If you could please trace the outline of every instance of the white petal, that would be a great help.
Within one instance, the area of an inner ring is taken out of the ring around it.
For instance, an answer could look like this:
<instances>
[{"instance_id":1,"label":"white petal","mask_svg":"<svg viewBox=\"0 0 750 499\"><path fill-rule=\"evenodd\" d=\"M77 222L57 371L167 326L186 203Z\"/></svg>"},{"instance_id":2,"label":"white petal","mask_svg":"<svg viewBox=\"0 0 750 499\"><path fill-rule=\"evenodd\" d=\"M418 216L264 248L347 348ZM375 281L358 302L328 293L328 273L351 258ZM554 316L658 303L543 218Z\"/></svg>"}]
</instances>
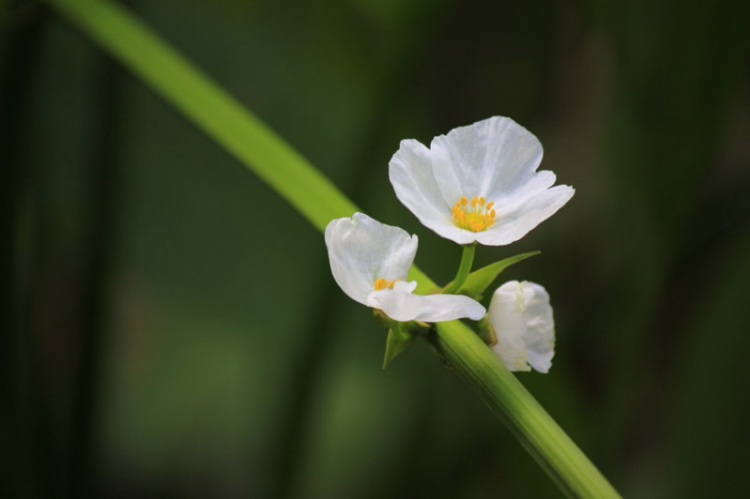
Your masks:
<instances>
[{"instance_id":1,"label":"white petal","mask_svg":"<svg viewBox=\"0 0 750 499\"><path fill-rule=\"evenodd\" d=\"M522 184L513 190L507 189L497 188L489 194L499 207L501 211L500 213L509 211L510 207L516 206L523 201L543 192L554 184L557 176L552 172L547 170L542 170L529 177L528 181Z\"/></svg>"},{"instance_id":2,"label":"white petal","mask_svg":"<svg viewBox=\"0 0 750 499\"><path fill-rule=\"evenodd\" d=\"M510 281L499 287L492 296L489 312L489 321L494 330L498 340L497 344L493 346L493 350L508 369L514 371L528 371L531 367L540 372L545 373L549 371L554 353L555 338L553 312L549 302L549 295L542 286L529 282Z\"/></svg>"},{"instance_id":3,"label":"white petal","mask_svg":"<svg viewBox=\"0 0 750 499\"><path fill-rule=\"evenodd\" d=\"M496 210L497 214L495 224L484 231L476 233L476 238L480 244L496 246L509 244L520 239L537 226L556 212L570 200L575 192L571 186L560 185L531 195L511 206L500 205Z\"/></svg>"},{"instance_id":4,"label":"white petal","mask_svg":"<svg viewBox=\"0 0 750 499\"><path fill-rule=\"evenodd\" d=\"M402 322L414 320L426 322L440 322L466 318L478 320L485 316L486 310L480 303L466 296L460 295L447 295L443 294L431 295L417 295L410 293L414 288L410 283L398 282L393 289L388 289L372 292L367 299L369 306L380 309L391 319Z\"/></svg>"},{"instance_id":5,"label":"white petal","mask_svg":"<svg viewBox=\"0 0 750 499\"><path fill-rule=\"evenodd\" d=\"M527 183L542 160L543 150L541 144L535 136L509 118L503 117L493 117L468 126L460 127L450 131L447 135L435 137L430 146L436 160L433 164L436 170L450 170L452 174L435 175L436 179L445 179L446 183L439 183L442 193L451 195L448 203L451 208L462 195L470 199L476 195L497 202L502 200L489 196L498 191L498 185L505 191L511 192Z\"/></svg>"},{"instance_id":6,"label":"white petal","mask_svg":"<svg viewBox=\"0 0 750 499\"><path fill-rule=\"evenodd\" d=\"M400 228L383 224L362 213L357 213L351 218L335 219L328 224L325 231L325 237L332 273L337 283L348 296L361 303L367 305L367 297L373 291L375 280L379 278L389 280L405 279L412 264L417 249L418 239L416 235L412 236Z\"/></svg>"},{"instance_id":7,"label":"white petal","mask_svg":"<svg viewBox=\"0 0 750 499\"><path fill-rule=\"evenodd\" d=\"M535 136L509 118L493 117L468 126L456 128L448 133L434 138L429 149L415 140L402 141L401 147L390 162L390 178L399 200L417 216L420 222L440 235L463 245L476 241L488 245L504 245L516 241L554 213L570 199L574 191L565 185L550 189L556 177L551 171L536 171L543 157L543 147ZM477 233L455 226L451 209L462 196L469 199L478 195L495 204L496 217L495 224L486 230Z\"/></svg>"},{"instance_id":8,"label":"white petal","mask_svg":"<svg viewBox=\"0 0 750 499\"><path fill-rule=\"evenodd\" d=\"M453 239L443 231L457 229L453 223L451 210L456 201L454 200L449 206L444 200L435 178L433 167L433 154L426 146L415 140L410 139L401 141L399 150L395 153L389 163L389 178L398 198L420 221L424 225L446 238Z\"/></svg>"}]
</instances>

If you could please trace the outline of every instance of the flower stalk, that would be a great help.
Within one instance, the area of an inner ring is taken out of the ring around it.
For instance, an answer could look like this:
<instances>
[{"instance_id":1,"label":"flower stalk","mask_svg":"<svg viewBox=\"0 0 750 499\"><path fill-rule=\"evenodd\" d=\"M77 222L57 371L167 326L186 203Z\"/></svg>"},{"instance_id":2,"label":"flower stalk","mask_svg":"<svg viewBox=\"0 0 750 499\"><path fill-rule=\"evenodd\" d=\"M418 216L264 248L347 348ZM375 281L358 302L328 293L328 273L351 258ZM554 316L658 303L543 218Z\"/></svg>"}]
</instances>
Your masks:
<instances>
[{"instance_id":1,"label":"flower stalk","mask_svg":"<svg viewBox=\"0 0 750 499\"><path fill-rule=\"evenodd\" d=\"M125 9L108 0L47 0L64 16L138 76L150 87L268 184L317 228L322 231L331 219L353 215L357 208L308 162L221 88L198 70ZM519 440L524 447L569 497L592 498L615 498L620 497L604 477L513 375L503 365L471 329L457 321L438 324L435 343L445 357ZM427 293L437 285L415 267L409 276L420 282L416 292Z\"/></svg>"},{"instance_id":2,"label":"flower stalk","mask_svg":"<svg viewBox=\"0 0 750 499\"><path fill-rule=\"evenodd\" d=\"M463 250L456 276L452 282L447 285L443 291L444 293L451 294L457 292L466 281L471 271L476 251L477 243L472 243L467 245L463 245Z\"/></svg>"}]
</instances>

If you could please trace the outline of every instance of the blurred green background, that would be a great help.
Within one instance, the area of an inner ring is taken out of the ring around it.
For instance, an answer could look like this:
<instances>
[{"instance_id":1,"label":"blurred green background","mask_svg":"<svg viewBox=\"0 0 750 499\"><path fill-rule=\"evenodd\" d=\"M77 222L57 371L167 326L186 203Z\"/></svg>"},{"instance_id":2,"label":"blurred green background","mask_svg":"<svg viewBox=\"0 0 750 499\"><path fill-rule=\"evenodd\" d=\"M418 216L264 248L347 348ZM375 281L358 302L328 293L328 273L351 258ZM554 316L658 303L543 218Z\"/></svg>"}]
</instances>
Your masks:
<instances>
[{"instance_id":1,"label":"blurred green background","mask_svg":"<svg viewBox=\"0 0 750 499\"><path fill-rule=\"evenodd\" d=\"M0 1L0 186L3 306L0 321L2 497L532 498L560 496L550 480L459 378L441 367L424 343L418 343L381 372L385 332L371 320L370 311L345 297L330 277L323 238L272 191L55 13L34 1ZM551 292L557 327L557 352L550 375L520 373L519 378L623 494L633 498L749 497L750 421L750 305L750 46L748 2L483 1L304 0L150 0L125 3L307 157L372 217L420 235L419 266L441 283L452 278L461 251L427 230L398 202L387 180L387 163L403 137L428 142L433 136L493 115L510 116L537 135L546 149L542 165L578 191L568 206L512 247L479 248L479 265L536 248L543 253L512 268L502 277L540 282Z\"/></svg>"}]
</instances>

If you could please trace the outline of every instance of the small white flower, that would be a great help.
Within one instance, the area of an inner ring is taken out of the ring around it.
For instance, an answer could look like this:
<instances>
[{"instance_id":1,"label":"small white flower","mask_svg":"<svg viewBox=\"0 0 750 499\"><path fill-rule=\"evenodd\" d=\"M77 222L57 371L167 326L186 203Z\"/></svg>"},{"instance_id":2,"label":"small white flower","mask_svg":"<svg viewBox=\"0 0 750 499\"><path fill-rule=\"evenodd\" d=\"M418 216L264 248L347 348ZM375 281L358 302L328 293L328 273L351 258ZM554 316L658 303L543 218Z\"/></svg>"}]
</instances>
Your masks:
<instances>
[{"instance_id":1,"label":"small white flower","mask_svg":"<svg viewBox=\"0 0 750 499\"><path fill-rule=\"evenodd\" d=\"M480 320L487 312L482 305L467 296L442 294L430 295L418 295L412 294L417 285L416 281L405 282L417 250L418 238L397 227L385 225L360 212L351 217L332 220L325 229L325 237L332 273L337 283L349 297L367 306L382 310L391 319L403 322L415 320L426 322L439 322L465 318Z\"/></svg>"},{"instance_id":2,"label":"small white flower","mask_svg":"<svg viewBox=\"0 0 750 499\"><path fill-rule=\"evenodd\" d=\"M506 245L518 240L562 207L574 195L574 189L565 185L552 187L557 176L551 171L536 171L543 157L542 146L535 136L509 118L493 117L464 127L460 127L433 139L429 148L414 139L403 140L389 163L389 177L399 200L416 215L420 222L441 236L461 244L468 244L475 241L485 245Z\"/></svg>"},{"instance_id":3,"label":"small white flower","mask_svg":"<svg viewBox=\"0 0 750 499\"><path fill-rule=\"evenodd\" d=\"M551 360L554 354L555 337L553 313L548 294L542 286L531 282L510 281L502 285L495 292L490 303L488 319L498 341L492 348L506 367L512 371L529 371L531 367L540 372L547 373L551 366Z\"/></svg>"}]
</instances>

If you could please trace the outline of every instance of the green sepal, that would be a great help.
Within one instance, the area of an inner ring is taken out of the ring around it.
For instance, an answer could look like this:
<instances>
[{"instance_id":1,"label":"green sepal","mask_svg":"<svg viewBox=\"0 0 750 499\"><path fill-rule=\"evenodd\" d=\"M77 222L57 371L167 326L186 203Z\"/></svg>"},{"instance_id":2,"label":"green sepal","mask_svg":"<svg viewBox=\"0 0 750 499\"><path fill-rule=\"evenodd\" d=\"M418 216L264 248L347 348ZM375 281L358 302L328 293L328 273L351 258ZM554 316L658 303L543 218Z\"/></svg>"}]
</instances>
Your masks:
<instances>
[{"instance_id":1,"label":"green sepal","mask_svg":"<svg viewBox=\"0 0 750 499\"><path fill-rule=\"evenodd\" d=\"M394 322L388 333L386 345L385 355L382 368L386 369L390 362L403 351L413 342L415 335L407 330L404 326L404 324L399 322Z\"/></svg>"},{"instance_id":2,"label":"green sepal","mask_svg":"<svg viewBox=\"0 0 750 499\"><path fill-rule=\"evenodd\" d=\"M457 293L470 296L480 301L483 293L506 268L529 257L539 254L541 251L532 251L507 258L491 264L475 271L470 274Z\"/></svg>"},{"instance_id":3,"label":"green sepal","mask_svg":"<svg viewBox=\"0 0 750 499\"><path fill-rule=\"evenodd\" d=\"M477 333L480 338L490 347L494 345L498 342L496 334L492 326L489 321L489 316L487 315L478 322L478 326Z\"/></svg>"},{"instance_id":4,"label":"green sepal","mask_svg":"<svg viewBox=\"0 0 750 499\"><path fill-rule=\"evenodd\" d=\"M390 328L395 324L395 321L387 316L382 310L377 309L373 309L373 316L376 322L381 325Z\"/></svg>"}]
</instances>

